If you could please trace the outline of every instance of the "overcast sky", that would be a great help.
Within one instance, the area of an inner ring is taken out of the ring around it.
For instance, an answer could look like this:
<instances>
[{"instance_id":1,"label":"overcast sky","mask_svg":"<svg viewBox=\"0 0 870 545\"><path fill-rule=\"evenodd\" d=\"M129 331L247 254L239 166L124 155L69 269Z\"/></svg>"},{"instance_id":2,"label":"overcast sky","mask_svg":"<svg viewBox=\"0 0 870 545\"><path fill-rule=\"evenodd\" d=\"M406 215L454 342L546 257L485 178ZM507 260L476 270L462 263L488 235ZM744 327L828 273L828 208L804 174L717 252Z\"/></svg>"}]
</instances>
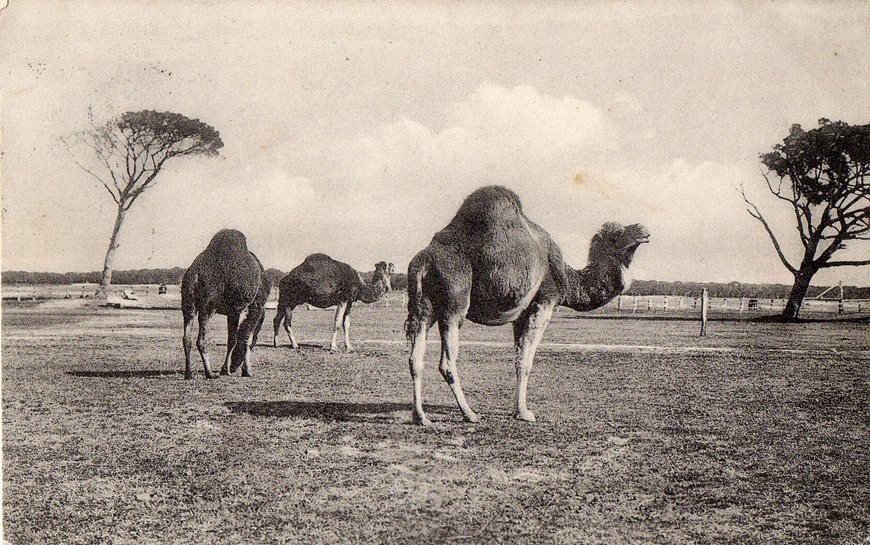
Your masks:
<instances>
[{"instance_id":1,"label":"overcast sky","mask_svg":"<svg viewBox=\"0 0 870 545\"><path fill-rule=\"evenodd\" d=\"M220 227L240 228L265 265L288 271L311 252L323 252L367 271L380 259L395 262L399 271L450 219L464 197L476 187L497 182L519 193L527 215L551 233L571 266L583 267L590 238L603 222L644 223L652 231L652 243L638 250L633 276L640 279L791 283L760 225L747 214L736 188L742 181L778 231L795 263L801 249L790 208L766 196L758 156L785 137L792 122L815 128L820 116L855 124L869 122L870 6L866 2L804 3L761 2L495 3L446 4L426 3L259 2L226 0L207 2L15 2L0 13L0 49L2 53L2 270L81 271L100 270L114 219L114 204L98 184L76 166L57 139L87 127L89 107L99 121L129 110L152 109L177 112L213 124L226 144L218 158L181 158L167 164L155 187L139 199L125 222L115 268L187 266ZM870 284L868 267L822 271L815 283ZM868 258L865 242L842 257Z\"/></svg>"}]
</instances>

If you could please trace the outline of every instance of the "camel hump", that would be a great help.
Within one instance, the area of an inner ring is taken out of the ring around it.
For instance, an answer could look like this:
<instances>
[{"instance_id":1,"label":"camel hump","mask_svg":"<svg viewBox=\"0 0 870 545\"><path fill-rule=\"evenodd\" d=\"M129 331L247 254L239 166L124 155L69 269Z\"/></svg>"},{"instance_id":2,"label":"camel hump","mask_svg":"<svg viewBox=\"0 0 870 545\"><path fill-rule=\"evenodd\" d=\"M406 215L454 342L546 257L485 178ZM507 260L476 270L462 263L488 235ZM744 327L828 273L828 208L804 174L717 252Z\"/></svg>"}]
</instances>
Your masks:
<instances>
[{"instance_id":1,"label":"camel hump","mask_svg":"<svg viewBox=\"0 0 870 545\"><path fill-rule=\"evenodd\" d=\"M518 195L506 187L493 185L479 188L467 197L450 223L433 237L433 241L442 244L453 244L460 241L468 242L474 239L482 244L491 239L494 233L512 231L519 229L526 231L529 224L523 213Z\"/></svg>"},{"instance_id":2,"label":"camel hump","mask_svg":"<svg viewBox=\"0 0 870 545\"><path fill-rule=\"evenodd\" d=\"M247 252L246 238L244 234L237 230L231 229L222 229L214 235L208 245L207 250L218 250L225 251L230 249L234 250L238 250L242 252Z\"/></svg>"},{"instance_id":3,"label":"camel hump","mask_svg":"<svg viewBox=\"0 0 870 545\"><path fill-rule=\"evenodd\" d=\"M465 199L458 212L455 219L468 223L481 224L498 224L523 215L521 203L518 194L503 186L492 185L482 187L474 191Z\"/></svg>"},{"instance_id":4,"label":"camel hump","mask_svg":"<svg viewBox=\"0 0 870 545\"><path fill-rule=\"evenodd\" d=\"M332 261L331 257L325 254L321 253L314 253L306 257L304 261L307 262L328 261Z\"/></svg>"}]
</instances>

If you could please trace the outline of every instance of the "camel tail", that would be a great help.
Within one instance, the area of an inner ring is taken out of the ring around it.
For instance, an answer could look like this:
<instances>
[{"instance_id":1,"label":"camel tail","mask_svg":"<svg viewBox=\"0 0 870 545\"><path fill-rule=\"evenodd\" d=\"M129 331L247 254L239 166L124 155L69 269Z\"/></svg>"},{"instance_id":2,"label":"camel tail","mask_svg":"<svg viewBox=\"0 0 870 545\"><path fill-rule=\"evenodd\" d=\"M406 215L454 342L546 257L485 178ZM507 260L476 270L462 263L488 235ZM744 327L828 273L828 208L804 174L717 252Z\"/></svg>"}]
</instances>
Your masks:
<instances>
[{"instance_id":1,"label":"camel tail","mask_svg":"<svg viewBox=\"0 0 870 545\"><path fill-rule=\"evenodd\" d=\"M408 311L408 316L405 322L404 327L407 339L411 339L420 331L421 327L427 327L424 323L422 299L423 295L422 283L426 272L426 264L422 259L414 258L409 265L407 277L408 281L407 291L408 299L407 307Z\"/></svg>"}]
</instances>

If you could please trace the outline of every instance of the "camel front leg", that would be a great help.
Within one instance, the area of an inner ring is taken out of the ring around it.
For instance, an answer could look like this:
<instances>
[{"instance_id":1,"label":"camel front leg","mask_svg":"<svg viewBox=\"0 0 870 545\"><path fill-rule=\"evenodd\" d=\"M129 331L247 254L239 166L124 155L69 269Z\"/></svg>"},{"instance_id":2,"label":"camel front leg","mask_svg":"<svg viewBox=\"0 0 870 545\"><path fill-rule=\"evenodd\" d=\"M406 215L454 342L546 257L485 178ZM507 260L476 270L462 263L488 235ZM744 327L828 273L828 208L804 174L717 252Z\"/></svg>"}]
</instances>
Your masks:
<instances>
[{"instance_id":1,"label":"camel front leg","mask_svg":"<svg viewBox=\"0 0 870 545\"><path fill-rule=\"evenodd\" d=\"M539 343L551 318L555 305L551 303L543 304L533 303L532 307L513 324L514 330L516 354L517 389L516 393L514 418L530 422L535 422L535 414L527 408L527 396L528 380L532 369L534 357Z\"/></svg>"},{"instance_id":2,"label":"camel front leg","mask_svg":"<svg viewBox=\"0 0 870 545\"><path fill-rule=\"evenodd\" d=\"M185 379L189 380L193 378L193 375L191 361L191 357L193 342L193 331L192 333L194 319L197 317L195 312L184 311L184 323L183 346L185 357Z\"/></svg>"},{"instance_id":3,"label":"camel front leg","mask_svg":"<svg viewBox=\"0 0 870 545\"><path fill-rule=\"evenodd\" d=\"M440 322L439 326L441 337L441 358L439 368L440 373L450 387L465 420L473 423L480 422L480 417L470 407L464 395L457 367L459 343L459 320L452 320L448 322Z\"/></svg>"},{"instance_id":4,"label":"camel front leg","mask_svg":"<svg viewBox=\"0 0 870 545\"><path fill-rule=\"evenodd\" d=\"M351 345L349 337L350 317L352 302L348 302L346 309L343 316L342 324L342 328L344 332L344 339L345 347L347 352L351 352L355 351L354 347Z\"/></svg>"},{"instance_id":5,"label":"camel front leg","mask_svg":"<svg viewBox=\"0 0 870 545\"><path fill-rule=\"evenodd\" d=\"M334 322L333 334L330 346L330 352L338 352L337 337L341 329L345 311L347 304L346 302L341 302L336 307Z\"/></svg>"},{"instance_id":6,"label":"camel front leg","mask_svg":"<svg viewBox=\"0 0 870 545\"><path fill-rule=\"evenodd\" d=\"M428 326L423 322L411 338L411 353L409 359L409 364L410 372L413 383L413 404L412 415L414 423L424 426L431 425L431 421L427 418L423 409L422 400L422 376L425 365L424 357L426 349L427 332Z\"/></svg>"},{"instance_id":7,"label":"camel front leg","mask_svg":"<svg viewBox=\"0 0 870 545\"><path fill-rule=\"evenodd\" d=\"M237 332L240 319L240 315L231 314L227 316L227 348L224 363L220 370L220 375L229 375L229 368L232 351L235 347L237 338Z\"/></svg>"}]
</instances>

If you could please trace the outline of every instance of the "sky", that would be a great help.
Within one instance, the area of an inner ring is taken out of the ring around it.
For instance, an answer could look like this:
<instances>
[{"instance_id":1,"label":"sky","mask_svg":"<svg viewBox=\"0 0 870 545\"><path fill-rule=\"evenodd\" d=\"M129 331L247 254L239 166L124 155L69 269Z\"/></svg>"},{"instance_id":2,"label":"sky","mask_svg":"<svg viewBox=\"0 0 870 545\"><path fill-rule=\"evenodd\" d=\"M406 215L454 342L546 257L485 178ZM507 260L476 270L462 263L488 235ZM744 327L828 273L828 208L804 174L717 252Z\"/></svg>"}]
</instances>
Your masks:
<instances>
[{"instance_id":1,"label":"sky","mask_svg":"<svg viewBox=\"0 0 870 545\"><path fill-rule=\"evenodd\" d=\"M2 270L99 271L114 223L115 205L96 181L78 167L59 139L87 128L91 114L100 122L127 111L147 109L177 112L215 126L226 144L217 158L184 157L171 160L126 217L115 262L116 269L188 266L219 228L239 228L265 266L288 271L313 252L323 252L365 271L384 259L401 270L451 218L466 195L481 185L502 184L519 193L526 215L550 232L571 266L584 267L590 238L604 222L643 223L652 232L651 243L638 250L632 273L638 279L726 282L792 282L760 224L748 215L738 189L742 185L772 223L793 263L799 262L801 247L790 208L768 195L759 156L786 137L793 122L812 129L822 117L858 124L869 123L870 5L860 2L548 2L390 3L209 1L205 2L45 2L13 2L0 13L0 192L2 200ZM869 267L849 267L820 271L814 283L870 285ZM867 260L870 246L857 242L838 256Z\"/></svg>"}]
</instances>

